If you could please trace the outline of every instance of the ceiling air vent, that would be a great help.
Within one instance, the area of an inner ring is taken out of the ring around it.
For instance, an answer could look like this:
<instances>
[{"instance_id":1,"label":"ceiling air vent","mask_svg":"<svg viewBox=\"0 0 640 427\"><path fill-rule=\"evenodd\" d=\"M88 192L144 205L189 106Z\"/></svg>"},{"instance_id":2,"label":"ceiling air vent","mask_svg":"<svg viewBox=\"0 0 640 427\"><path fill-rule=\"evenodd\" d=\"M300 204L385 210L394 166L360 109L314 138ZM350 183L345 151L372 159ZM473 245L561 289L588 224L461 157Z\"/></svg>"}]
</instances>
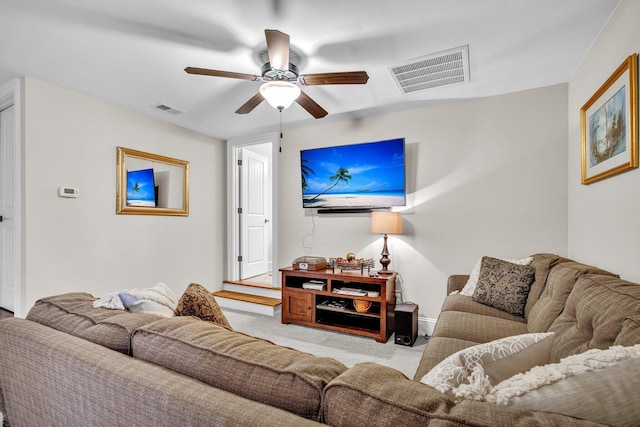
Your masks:
<instances>
[{"instance_id":1,"label":"ceiling air vent","mask_svg":"<svg viewBox=\"0 0 640 427\"><path fill-rule=\"evenodd\" d=\"M469 81L469 70L468 45L413 59L388 68L402 92L405 94L424 90L436 87L461 83Z\"/></svg>"},{"instance_id":2,"label":"ceiling air vent","mask_svg":"<svg viewBox=\"0 0 640 427\"><path fill-rule=\"evenodd\" d=\"M153 108L176 115L181 114L184 112L180 110L169 106L164 104L158 104Z\"/></svg>"}]
</instances>

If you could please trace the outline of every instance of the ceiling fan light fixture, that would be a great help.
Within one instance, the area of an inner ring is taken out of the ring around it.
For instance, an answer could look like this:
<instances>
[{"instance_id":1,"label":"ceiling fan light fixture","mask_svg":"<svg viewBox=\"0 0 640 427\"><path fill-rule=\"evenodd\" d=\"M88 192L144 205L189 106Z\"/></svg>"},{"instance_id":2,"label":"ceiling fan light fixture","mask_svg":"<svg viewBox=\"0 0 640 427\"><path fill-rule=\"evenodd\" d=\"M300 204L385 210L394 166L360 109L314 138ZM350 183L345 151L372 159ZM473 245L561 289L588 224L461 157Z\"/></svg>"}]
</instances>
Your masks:
<instances>
[{"instance_id":1,"label":"ceiling fan light fixture","mask_svg":"<svg viewBox=\"0 0 640 427\"><path fill-rule=\"evenodd\" d=\"M271 81L263 84L259 89L260 93L268 102L271 106L279 110L287 109L300 95L301 91L299 87L287 81Z\"/></svg>"}]
</instances>

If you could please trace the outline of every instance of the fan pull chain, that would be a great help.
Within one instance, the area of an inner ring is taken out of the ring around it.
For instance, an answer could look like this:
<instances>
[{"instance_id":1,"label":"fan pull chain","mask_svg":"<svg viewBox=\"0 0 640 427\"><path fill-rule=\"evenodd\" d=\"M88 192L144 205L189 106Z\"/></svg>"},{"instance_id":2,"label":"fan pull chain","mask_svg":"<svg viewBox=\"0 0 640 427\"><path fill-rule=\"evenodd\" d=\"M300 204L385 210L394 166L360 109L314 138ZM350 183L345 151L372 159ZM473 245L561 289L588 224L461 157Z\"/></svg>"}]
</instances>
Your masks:
<instances>
[{"instance_id":1,"label":"fan pull chain","mask_svg":"<svg viewBox=\"0 0 640 427\"><path fill-rule=\"evenodd\" d=\"M283 137L282 126L282 115L283 109L282 107L278 107L280 119L280 123L279 128L280 126L279 139L279 151L281 154L282 150L282 141Z\"/></svg>"}]
</instances>

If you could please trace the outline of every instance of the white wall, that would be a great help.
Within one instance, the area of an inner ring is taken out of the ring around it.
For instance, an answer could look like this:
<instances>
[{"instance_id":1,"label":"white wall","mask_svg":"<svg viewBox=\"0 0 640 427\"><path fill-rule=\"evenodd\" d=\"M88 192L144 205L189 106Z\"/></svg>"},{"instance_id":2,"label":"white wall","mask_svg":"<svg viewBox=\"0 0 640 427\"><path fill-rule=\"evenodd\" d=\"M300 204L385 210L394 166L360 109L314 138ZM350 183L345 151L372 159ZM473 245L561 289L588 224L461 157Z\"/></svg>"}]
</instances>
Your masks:
<instances>
[{"instance_id":1,"label":"white wall","mask_svg":"<svg viewBox=\"0 0 640 427\"><path fill-rule=\"evenodd\" d=\"M640 170L636 169L589 185L581 185L580 119L579 110L628 56L640 51L640 26L637 21L640 14L640 2L633 0L623 0L591 48L569 83L568 114L568 171L569 214L568 253L572 258L604 268L619 274L626 279L640 283L640 271L637 267L640 256L640 199L637 192L640 187Z\"/></svg>"},{"instance_id":2,"label":"white wall","mask_svg":"<svg viewBox=\"0 0 640 427\"><path fill-rule=\"evenodd\" d=\"M190 282L197 282L211 290L219 289L222 283L225 254L224 218L225 214L225 146L223 142L32 78L26 78L24 89L25 126L24 139L24 259L26 273L23 279L23 308L15 313L24 315L37 299L49 295L75 291L89 292L97 296L125 288L143 288L162 282L168 284L179 296ZM190 161L190 216L184 217L129 215L115 215L116 146L120 146ZM57 197L58 186L79 187L80 197L75 199Z\"/></svg>"},{"instance_id":3,"label":"white wall","mask_svg":"<svg viewBox=\"0 0 640 427\"><path fill-rule=\"evenodd\" d=\"M403 212L403 236L389 236L391 268L400 272L404 281L402 288L405 300L419 303L421 317L436 318L446 293L446 277L452 274L469 272L478 258L484 255L520 257L539 252L553 252L566 256L567 216L567 150L567 84L482 99L464 100L403 112L285 132L280 156L279 257L282 266L305 253L302 240L312 245L311 255L330 257L343 256L350 250L363 257L381 258L382 237L369 234L369 214L337 214L312 217L310 212L301 208L299 150L308 148L356 143L401 137L405 137L407 156L408 206Z\"/></svg>"}]
</instances>

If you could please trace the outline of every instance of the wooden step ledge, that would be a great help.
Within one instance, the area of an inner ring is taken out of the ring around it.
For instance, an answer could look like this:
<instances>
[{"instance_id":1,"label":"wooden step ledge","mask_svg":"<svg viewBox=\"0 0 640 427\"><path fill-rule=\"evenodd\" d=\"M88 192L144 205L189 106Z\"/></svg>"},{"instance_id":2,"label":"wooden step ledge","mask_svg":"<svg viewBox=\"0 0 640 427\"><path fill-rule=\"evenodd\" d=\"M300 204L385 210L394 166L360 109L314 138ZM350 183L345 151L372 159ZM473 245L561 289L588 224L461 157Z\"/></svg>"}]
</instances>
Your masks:
<instances>
[{"instance_id":1,"label":"wooden step ledge","mask_svg":"<svg viewBox=\"0 0 640 427\"><path fill-rule=\"evenodd\" d=\"M251 279L248 279L244 280L236 280L238 281L230 280L223 280L223 283L243 286L259 288L267 289L272 290L281 290L281 287L277 286L260 283L251 282Z\"/></svg>"},{"instance_id":2,"label":"wooden step ledge","mask_svg":"<svg viewBox=\"0 0 640 427\"><path fill-rule=\"evenodd\" d=\"M215 297L225 298L257 304L266 306L275 307L281 305L281 300L279 299L269 297L254 295L224 290L220 290L211 294Z\"/></svg>"}]
</instances>

